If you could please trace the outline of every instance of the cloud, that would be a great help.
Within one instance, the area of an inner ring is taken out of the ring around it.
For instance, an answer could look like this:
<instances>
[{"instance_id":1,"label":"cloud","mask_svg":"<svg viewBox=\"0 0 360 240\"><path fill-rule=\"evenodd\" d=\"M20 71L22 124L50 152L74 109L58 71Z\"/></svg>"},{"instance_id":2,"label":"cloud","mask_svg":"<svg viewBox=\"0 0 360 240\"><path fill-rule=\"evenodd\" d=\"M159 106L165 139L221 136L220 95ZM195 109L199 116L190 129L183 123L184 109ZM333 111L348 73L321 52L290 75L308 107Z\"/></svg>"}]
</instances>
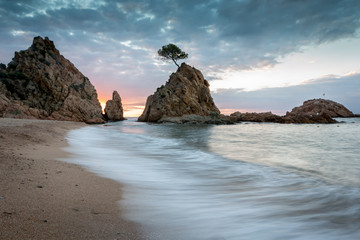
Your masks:
<instances>
[{"instance_id":1,"label":"cloud","mask_svg":"<svg viewBox=\"0 0 360 240\"><path fill-rule=\"evenodd\" d=\"M171 41L182 43L195 51L190 54L196 56L199 64L205 66L210 64L233 65L241 68L245 66L255 66L264 61L276 63L278 57L299 50L303 45L320 43L353 36L359 27L360 7L360 2L355 0L331 1L327 0L311 1L288 1L280 0L266 1L262 0L228 1L221 0L199 1L145 1L141 0L123 1L84 1L80 2L63 0L49 3L45 1L3 1L0 6L3 10L2 18L5 31L19 30L37 32L49 35L53 32L57 33L65 31L85 31L95 35L100 32L107 37L121 41L141 39L143 45L150 44L153 48Z\"/></svg>"},{"instance_id":2,"label":"cloud","mask_svg":"<svg viewBox=\"0 0 360 240\"><path fill-rule=\"evenodd\" d=\"M219 108L244 109L250 109L255 112L271 111L278 114L285 114L286 111L290 111L294 107L302 105L303 102L310 99L319 98L329 99L340 103L355 113L360 113L360 105L358 104L360 101L360 74L351 74L353 75L341 77L331 76L304 82L303 84L288 87L272 88L268 88L255 91L250 91L246 92L241 89L223 89L211 94Z\"/></svg>"}]
</instances>

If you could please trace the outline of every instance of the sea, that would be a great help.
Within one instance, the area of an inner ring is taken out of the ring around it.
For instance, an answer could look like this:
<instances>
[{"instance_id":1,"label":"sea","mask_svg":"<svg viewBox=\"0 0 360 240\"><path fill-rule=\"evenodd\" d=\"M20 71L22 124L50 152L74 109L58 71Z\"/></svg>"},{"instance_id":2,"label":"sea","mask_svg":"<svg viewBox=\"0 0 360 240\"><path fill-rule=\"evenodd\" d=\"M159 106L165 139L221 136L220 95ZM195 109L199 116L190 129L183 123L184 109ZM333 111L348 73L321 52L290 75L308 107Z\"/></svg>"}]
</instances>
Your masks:
<instances>
[{"instance_id":1,"label":"sea","mask_svg":"<svg viewBox=\"0 0 360 240\"><path fill-rule=\"evenodd\" d=\"M123 183L123 197L119 203L126 210L125 218L139 224L145 232L146 240L225 240L260 239L273 240L286 239L356 240L360 239L360 118L336 119L342 123L332 124L286 124L264 123L242 123L233 125L171 124L154 124L138 122L133 117L128 120L94 126L88 126L69 132L67 139L70 146L65 150L72 154L66 161L81 165L88 170L101 176Z\"/></svg>"}]
</instances>

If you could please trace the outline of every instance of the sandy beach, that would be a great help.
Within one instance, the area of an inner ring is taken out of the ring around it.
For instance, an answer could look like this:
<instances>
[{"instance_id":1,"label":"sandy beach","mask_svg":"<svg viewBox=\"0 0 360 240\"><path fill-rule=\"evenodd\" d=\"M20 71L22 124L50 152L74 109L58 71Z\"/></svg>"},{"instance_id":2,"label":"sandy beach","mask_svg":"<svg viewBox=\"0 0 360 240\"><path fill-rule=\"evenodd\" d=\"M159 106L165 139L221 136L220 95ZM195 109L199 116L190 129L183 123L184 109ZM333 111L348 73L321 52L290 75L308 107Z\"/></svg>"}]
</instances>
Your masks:
<instances>
[{"instance_id":1,"label":"sandy beach","mask_svg":"<svg viewBox=\"0 0 360 240\"><path fill-rule=\"evenodd\" d=\"M0 118L0 239L142 239L140 228L133 223L126 221L121 217L124 210L120 208L118 202L121 198L121 185L116 182L99 177L76 165L56 160L68 156L61 148L66 147L65 135L69 130L86 126L82 123L41 120L17 119L8 119Z\"/></svg>"}]
</instances>

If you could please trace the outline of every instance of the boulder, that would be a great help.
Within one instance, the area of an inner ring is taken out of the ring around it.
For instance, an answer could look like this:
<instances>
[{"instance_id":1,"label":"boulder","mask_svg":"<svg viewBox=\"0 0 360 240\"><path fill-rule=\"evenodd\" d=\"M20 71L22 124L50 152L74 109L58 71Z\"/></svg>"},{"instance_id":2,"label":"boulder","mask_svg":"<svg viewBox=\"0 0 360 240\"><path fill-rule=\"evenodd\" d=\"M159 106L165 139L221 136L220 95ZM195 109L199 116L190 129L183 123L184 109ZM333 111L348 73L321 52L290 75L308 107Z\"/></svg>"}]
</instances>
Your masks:
<instances>
[{"instance_id":1,"label":"boulder","mask_svg":"<svg viewBox=\"0 0 360 240\"><path fill-rule=\"evenodd\" d=\"M30 48L19 52L15 52L15 56L5 69L0 69L0 116L4 117L48 119L85 122L94 123L103 123L105 120L102 115L101 107L97 97L97 93L94 87L90 82L70 61L63 57L55 47L54 43L47 38L35 37Z\"/></svg>"},{"instance_id":2,"label":"boulder","mask_svg":"<svg viewBox=\"0 0 360 240\"><path fill-rule=\"evenodd\" d=\"M222 117L211 96L208 81L204 79L203 75L199 70L184 63L181 64L176 73L171 74L169 80L163 85L157 89L155 93L147 98L145 108L142 114L138 119L139 121L148 122L173 122L180 123L189 122L212 123L216 123L220 124L229 122L227 119Z\"/></svg>"},{"instance_id":3,"label":"boulder","mask_svg":"<svg viewBox=\"0 0 360 240\"><path fill-rule=\"evenodd\" d=\"M114 91L113 93L112 100L108 100L106 103L105 109L104 110L105 114L104 115L107 120L112 121L120 121L124 120L123 113L123 109L121 100L120 96L117 91Z\"/></svg>"}]
</instances>

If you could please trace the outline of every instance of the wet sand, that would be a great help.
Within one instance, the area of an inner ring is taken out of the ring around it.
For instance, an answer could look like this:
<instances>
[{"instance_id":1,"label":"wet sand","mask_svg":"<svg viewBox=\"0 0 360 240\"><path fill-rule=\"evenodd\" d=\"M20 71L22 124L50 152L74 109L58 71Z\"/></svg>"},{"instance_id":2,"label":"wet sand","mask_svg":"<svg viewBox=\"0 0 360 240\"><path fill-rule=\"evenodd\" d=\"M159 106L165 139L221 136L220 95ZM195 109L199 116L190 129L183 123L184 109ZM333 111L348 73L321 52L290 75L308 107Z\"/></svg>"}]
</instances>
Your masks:
<instances>
[{"instance_id":1,"label":"wet sand","mask_svg":"<svg viewBox=\"0 0 360 240\"><path fill-rule=\"evenodd\" d=\"M0 118L0 239L143 239L140 227L133 223L123 219L122 214L126 210L120 208L118 202L121 198L121 185L116 182L99 177L85 170L79 166L56 160L67 156L67 152L60 150L68 144L64 138L69 130L87 126L81 123L41 120L9 119Z\"/></svg>"}]
</instances>

